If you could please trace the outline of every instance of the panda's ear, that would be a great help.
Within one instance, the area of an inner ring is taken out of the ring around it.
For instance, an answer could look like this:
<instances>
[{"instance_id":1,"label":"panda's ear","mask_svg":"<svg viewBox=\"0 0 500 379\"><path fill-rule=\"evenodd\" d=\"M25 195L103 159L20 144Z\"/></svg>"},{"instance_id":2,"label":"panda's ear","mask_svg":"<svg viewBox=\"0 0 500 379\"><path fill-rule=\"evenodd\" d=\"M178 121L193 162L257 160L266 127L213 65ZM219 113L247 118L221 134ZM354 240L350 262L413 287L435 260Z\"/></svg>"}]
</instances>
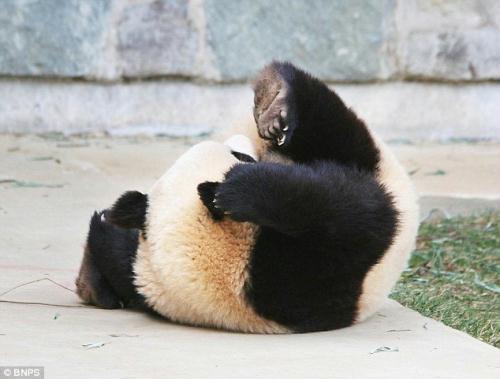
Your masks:
<instances>
[{"instance_id":1,"label":"panda's ear","mask_svg":"<svg viewBox=\"0 0 500 379\"><path fill-rule=\"evenodd\" d=\"M235 151L231 151L231 154L236 157L239 161L247 163L256 163L256 160L250 155L243 153Z\"/></svg>"},{"instance_id":2,"label":"panda's ear","mask_svg":"<svg viewBox=\"0 0 500 379\"><path fill-rule=\"evenodd\" d=\"M120 197L106 214L106 220L115 225L120 227L129 229L134 228L143 230L145 226L148 201L147 195L137 191L128 191L121 195Z\"/></svg>"}]
</instances>

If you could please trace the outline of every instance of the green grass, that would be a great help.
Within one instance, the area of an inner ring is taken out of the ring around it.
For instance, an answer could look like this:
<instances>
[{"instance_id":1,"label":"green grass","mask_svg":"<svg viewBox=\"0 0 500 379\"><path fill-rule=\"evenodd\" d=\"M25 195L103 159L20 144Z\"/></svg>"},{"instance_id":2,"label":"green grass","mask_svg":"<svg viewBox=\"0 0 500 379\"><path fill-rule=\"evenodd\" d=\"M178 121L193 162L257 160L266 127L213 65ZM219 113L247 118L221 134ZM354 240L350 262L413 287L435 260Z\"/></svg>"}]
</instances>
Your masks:
<instances>
[{"instance_id":1,"label":"green grass","mask_svg":"<svg viewBox=\"0 0 500 379\"><path fill-rule=\"evenodd\" d=\"M409 268L403 274L390 296L402 304L427 316L443 322L447 325L465 332L487 343L500 347L500 212L495 212L473 217L454 218L421 225L416 249L410 260Z\"/></svg>"}]
</instances>

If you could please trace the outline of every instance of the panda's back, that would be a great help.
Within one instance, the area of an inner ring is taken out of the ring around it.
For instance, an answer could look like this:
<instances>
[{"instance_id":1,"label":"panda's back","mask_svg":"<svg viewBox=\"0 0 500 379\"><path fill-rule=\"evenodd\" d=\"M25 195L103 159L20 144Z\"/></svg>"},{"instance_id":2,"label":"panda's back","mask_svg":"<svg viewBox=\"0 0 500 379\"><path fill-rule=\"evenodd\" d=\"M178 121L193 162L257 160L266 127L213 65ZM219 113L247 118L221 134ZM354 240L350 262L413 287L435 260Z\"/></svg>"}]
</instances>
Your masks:
<instances>
[{"instance_id":1,"label":"panda's back","mask_svg":"<svg viewBox=\"0 0 500 379\"><path fill-rule=\"evenodd\" d=\"M399 214L398 221L398 228L392 243L378 263L371 268L364 279L359 301L356 322L361 322L375 313L386 299L407 264L410 255L414 248L419 224L419 215L418 196L411 180L404 168L390 149L381 139L373 135L381 156L378 169L378 179L392 195L394 200L394 205Z\"/></svg>"}]
</instances>

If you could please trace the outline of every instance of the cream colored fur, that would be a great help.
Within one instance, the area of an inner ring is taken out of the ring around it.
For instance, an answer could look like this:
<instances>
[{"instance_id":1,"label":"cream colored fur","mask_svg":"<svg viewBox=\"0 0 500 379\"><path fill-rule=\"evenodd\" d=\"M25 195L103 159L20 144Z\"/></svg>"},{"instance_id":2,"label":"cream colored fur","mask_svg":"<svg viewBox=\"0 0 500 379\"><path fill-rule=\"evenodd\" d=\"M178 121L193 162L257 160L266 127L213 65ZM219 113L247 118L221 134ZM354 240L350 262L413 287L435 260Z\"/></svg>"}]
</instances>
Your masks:
<instances>
[{"instance_id":1,"label":"cream colored fur","mask_svg":"<svg viewBox=\"0 0 500 379\"><path fill-rule=\"evenodd\" d=\"M372 134L380 151L380 158L378 179L394 197L394 204L399 213L399 224L397 233L390 247L379 262L370 270L363 283L362 292L358 305L357 322L363 321L377 311L383 303L406 266L410 253L414 250L419 223L419 214L418 199L412 183L408 175L387 145Z\"/></svg>"},{"instance_id":2,"label":"cream colored fur","mask_svg":"<svg viewBox=\"0 0 500 379\"><path fill-rule=\"evenodd\" d=\"M227 146L233 151L247 154L257 161L258 158L257 152L254 147L254 145L250 139L240 134L237 134L227 139L224 143Z\"/></svg>"},{"instance_id":3,"label":"cream colored fur","mask_svg":"<svg viewBox=\"0 0 500 379\"><path fill-rule=\"evenodd\" d=\"M258 333L287 333L287 329L257 315L244 299L244 286L247 276L247 262L255 238L256 226L248 223L238 223L227 219L221 222L214 222L207 210L198 198L197 185L205 181L221 181L230 167L238 162L228 146L213 142L202 142L192 148L177 160L173 166L158 180L149 193L149 209L147 217L147 240L141 239L134 269L138 290L156 311L172 320L185 323ZM240 152L255 156L252 144L241 137L227 143L250 150Z\"/></svg>"}]
</instances>

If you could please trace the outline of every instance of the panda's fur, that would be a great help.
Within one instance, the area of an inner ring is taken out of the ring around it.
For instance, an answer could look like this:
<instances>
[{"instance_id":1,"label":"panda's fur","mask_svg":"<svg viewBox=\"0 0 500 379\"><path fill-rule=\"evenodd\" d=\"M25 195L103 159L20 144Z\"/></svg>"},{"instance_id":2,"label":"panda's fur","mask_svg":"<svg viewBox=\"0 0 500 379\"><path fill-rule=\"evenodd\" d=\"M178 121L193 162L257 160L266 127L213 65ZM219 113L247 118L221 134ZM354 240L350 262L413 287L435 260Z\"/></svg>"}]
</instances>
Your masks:
<instances>
[{"instance_id":1,"label":"panda's fur","mask_svg":"<svg viewBox=\"0 0 500 379\"><path fill-rule=\"evenodd\" d=\"M124 194L111 209L93 217L80 274L77 280L78 293L85 301L109 308L125 305L152 310L173 321L254 333L282 333L327 330L346 326L365 320L380 307L400 275L413 248L418 225L418 209L416 196L408 175L391 152L325 84L287 63L273 63L262 71L255 84L255 119L244 131L249 138L236 137L226 143L202 142L185 153L158 181L147 195L131 192Z\"/></svg>"},{"instance_id":2,"label":"panda's fur","mask_svg":"<svg viewBox=\"0 0 500 379\"><path fill-rule=\"evenodd\" d=\"M207 181L222 181L225 173L238 162L228 146L214 142L202 142L192 148L177 161L152 188L148 195L147 229L147 239L141 240L134 268L136 286L155 311L175 321L252 332L284 332L284 328L271 321L258 316L244 299L244 286L246 281L248 260L257 229L256 225L233 221L228 218L221 221L215 221L200 200L197 190L198 184Z\"/></svg>"}]
</instances>

